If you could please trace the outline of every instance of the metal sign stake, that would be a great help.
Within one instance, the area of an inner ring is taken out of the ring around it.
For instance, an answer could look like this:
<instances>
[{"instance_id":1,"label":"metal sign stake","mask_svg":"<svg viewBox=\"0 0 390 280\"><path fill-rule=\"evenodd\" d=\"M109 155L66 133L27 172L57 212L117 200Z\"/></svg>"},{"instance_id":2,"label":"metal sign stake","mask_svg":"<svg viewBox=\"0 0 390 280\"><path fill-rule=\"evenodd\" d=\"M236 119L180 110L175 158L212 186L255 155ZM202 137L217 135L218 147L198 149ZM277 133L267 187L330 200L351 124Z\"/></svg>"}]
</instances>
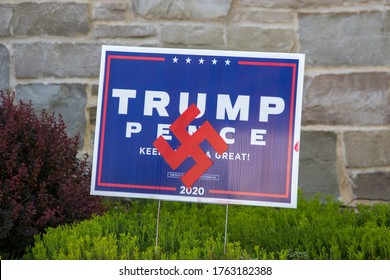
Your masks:
<instances>
[{"instance_id":1,"label":"metal sign stake","mask_svg":"<svg viewBox=\"0 0 390 280\"><path fill-rule=\"evenodd\" d=\"M226 204L226 210L225 223L225 227L224 242L224 253L226 256L227 246L227 237L228 221L228 204Z\"/></svg>"},{"instance_id":2,"label":"metal sign stake","mask_svg":"<svg viewBox=\"0 0 390 280\"><path fill-rule=\"evenodd\" d=\"M158 247L159 231L160 214L161 204L161 200L158 200L158 211L157 215L156 230L156 236L155 253L157 257L158 254Z\"/></svg>"}]
</instances>

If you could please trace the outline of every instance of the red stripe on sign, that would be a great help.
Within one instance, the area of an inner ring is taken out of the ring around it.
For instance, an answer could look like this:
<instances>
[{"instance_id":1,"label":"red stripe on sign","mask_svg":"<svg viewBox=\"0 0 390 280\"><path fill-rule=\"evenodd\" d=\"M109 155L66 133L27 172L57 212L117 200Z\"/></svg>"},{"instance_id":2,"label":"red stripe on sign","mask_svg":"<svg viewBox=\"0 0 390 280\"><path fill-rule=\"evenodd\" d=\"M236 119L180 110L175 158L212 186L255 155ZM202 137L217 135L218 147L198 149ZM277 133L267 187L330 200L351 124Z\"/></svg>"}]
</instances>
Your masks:
<instances>
[{"instance_id":1,"label":"red stripe on sign","mask_svg":"<svg viewBox=\"0 0 390 280\"><path fill-rule=\"evenodd\" d=\"M127 184L111 183L101 183L100 186L109 187L123 188L138 189L158 190L171 191L176 191L176 188L174 187L160 186L156 186L138 185Z\"/></svg>"},{"instance_id":2,"label":"red stripe on sign","mask_svg":"<svg viewBox=\"0 0 390 280\"><path fill-rule=\"evenodd\" d=\"M295 64L291 63L286 63L270 62L266 62L248 61L238 61L239 66L240 65L244 65L261 66L270 66L287 67L292 67L296 66Z\"/></svg>"},{"instance_id":3,"label":"red stripe on sign","mask_svg":"<svg viewBox=\"0 0 390 280\"><path fill-rule=\"evenodd\" d=\"M278 198L286 198L289 196L286 194L277 194L267 193L249 192L233 191L215 190L209 190L209 193L220 194L238 195L241 196L252 196Z\"/></svg>"},{"instance_id":4,"label":"red stripe on sign","mask_svg":"<svg viewBox=\"0 0 390 280\"><path fill-rule=\"evenodd\" d=\"M295 98L296 78L295 80L296 74L296 64L292 64L293 70L293 74L291 90L290 112L289 136L288 143L288 149L287 170L286 179L287 177L286 184L286 195L288 196L290 195L289 190L290 190L291 176L291 166L292 162L291 159L293 144L294 146L292 137L293 131L294 108L295 102Z\"/></svg>"},{"instance_id":5,"label":"red stripe on sign","mask_svg":"<svg viewBox=\"0 0 390 280\"><path fill-rule=\"evenodd\" d=\"M134 60L149 61L165 61L165 58L163 57L151 57L137 56L133 56L115 55L109 55L108 58L109 60L114 59Z\"/></svg>"}]
</instances>

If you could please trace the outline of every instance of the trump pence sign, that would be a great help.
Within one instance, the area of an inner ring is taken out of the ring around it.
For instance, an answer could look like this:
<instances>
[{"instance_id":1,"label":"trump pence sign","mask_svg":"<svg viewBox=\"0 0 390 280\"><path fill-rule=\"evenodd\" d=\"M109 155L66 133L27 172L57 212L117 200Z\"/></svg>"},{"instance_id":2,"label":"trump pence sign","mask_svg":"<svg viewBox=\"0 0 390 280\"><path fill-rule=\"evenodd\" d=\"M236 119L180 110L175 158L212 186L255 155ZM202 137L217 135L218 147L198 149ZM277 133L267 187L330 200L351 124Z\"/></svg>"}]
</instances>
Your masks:
<instances>
[{"instance_id":1,"label":"trump pence sign","mask_svg":"<svg viewBox=\"0 0 390 280\"><path fill-rule=\"evenodd\" d=\"M91 188L91 194L97 195L225 204L238 204L283 207L296 207L300 131L304 60L304 54L293 54L181 49L103 46L102 50Z\"/></svg>"}]
</instances>

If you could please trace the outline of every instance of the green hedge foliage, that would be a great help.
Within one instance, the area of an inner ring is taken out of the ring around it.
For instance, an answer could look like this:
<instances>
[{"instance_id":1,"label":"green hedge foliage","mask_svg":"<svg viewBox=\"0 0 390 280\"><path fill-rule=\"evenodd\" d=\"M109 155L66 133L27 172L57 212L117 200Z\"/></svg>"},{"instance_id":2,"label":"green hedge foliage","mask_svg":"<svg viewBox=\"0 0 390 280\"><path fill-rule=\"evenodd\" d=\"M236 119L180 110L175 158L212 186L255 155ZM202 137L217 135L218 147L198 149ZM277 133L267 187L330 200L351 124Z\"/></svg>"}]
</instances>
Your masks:
<instances>
[{"instance_id":1,"label":"green hedge foliage","mask_svg":"<svg viewBox=\"0 0 390 280\"><path fill-rule=\"evenodd\" d=\"M159 240L158 255L155 254L157 201L139 200L133 201L129 207L119 206L103 215L77 224L62 226L48 229L46 234L36 236L34 246L29 249L24 259L73 259L77 260L92 259L184 259L267 259L390 259L390 205L380 204L373 206L360 205L357 209L344 208L335 200L318 198L307 200L300 198L297 209L281 209L233 205L229 206L228 232L228 242L226 255L224 251L225 206L190 203L162 202L159 229Z\"/></svg>"}]
</instances>

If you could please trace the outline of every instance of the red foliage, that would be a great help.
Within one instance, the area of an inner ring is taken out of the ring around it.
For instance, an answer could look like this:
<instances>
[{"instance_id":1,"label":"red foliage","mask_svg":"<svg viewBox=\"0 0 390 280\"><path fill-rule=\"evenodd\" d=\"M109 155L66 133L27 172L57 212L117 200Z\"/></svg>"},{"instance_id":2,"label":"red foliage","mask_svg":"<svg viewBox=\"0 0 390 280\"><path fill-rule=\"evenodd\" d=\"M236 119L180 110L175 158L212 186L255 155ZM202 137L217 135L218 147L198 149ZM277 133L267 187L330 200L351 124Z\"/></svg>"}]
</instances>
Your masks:
<instances>
[{"instance_id":1,"label":"red foliage","mask_svg":"<svg viewBox=\"0 0 390 280\"><path fill-rule=\"evenodd\" d=\"M0 252L17 258L23 253L26 246L32 244L34 234L43 233L46 228L89 218L94 214L100 214L104 211L99 198L90 196L89 190L91 171L86 155L82 158L78 157L79 136L68 137L65 131L66 127L61 117L56 117L43 111L39 117L35 114L31 105L21 102L16 103L14 94L0 91Z\"/></svg>"}]
</instances>

